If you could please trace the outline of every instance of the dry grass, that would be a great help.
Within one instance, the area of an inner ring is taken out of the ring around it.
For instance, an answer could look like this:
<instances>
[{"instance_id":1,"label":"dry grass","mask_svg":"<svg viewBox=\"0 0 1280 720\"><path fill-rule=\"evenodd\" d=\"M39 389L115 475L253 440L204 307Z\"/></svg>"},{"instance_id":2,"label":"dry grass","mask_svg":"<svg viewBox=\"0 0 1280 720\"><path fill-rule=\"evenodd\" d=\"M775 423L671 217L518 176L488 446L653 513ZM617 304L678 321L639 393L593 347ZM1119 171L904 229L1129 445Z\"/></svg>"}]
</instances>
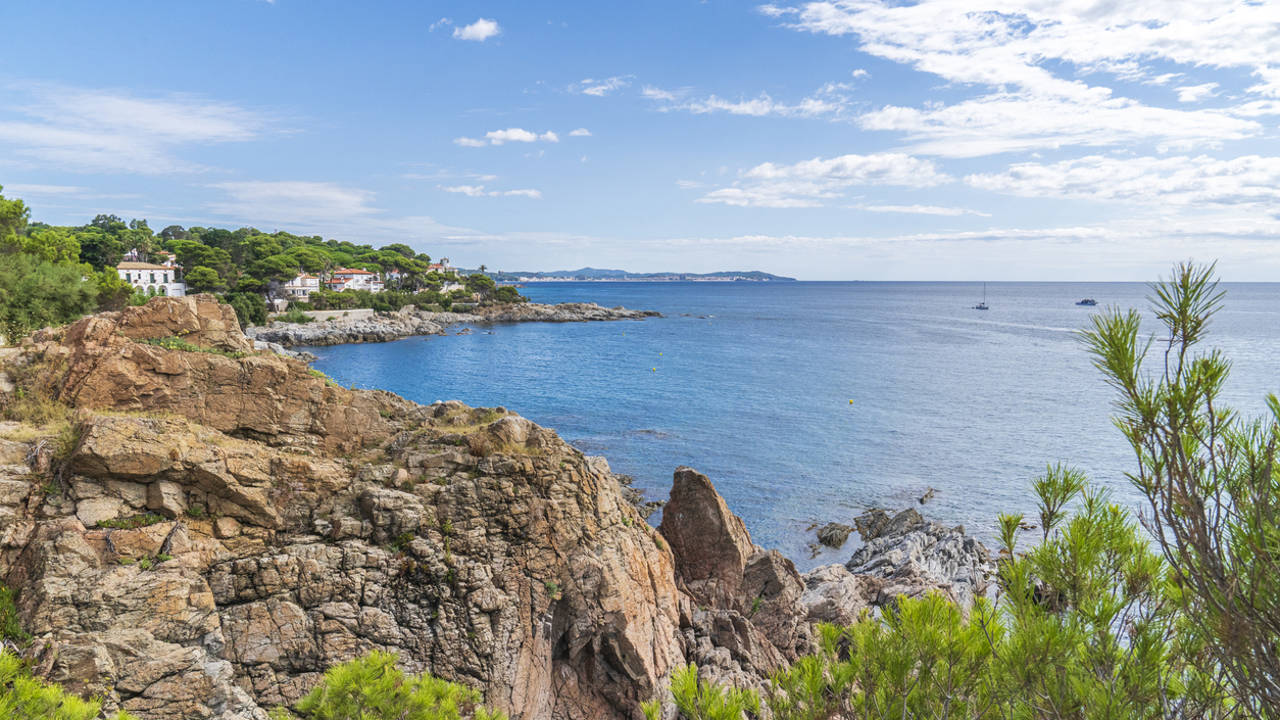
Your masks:
<instances>
[{"instance_id":1,"label":"dry grass","mask_svg":"<svg viewBox=\"0 0 1280 720\"><path fill-rule=\"evenodd\" d=\"M500 418L505 417L506 413L493 409L477 409L455 410L441 418L435 418L436 427L445 431L460 434L470 434L481 430Z\"/></svg>"}]
</instances>

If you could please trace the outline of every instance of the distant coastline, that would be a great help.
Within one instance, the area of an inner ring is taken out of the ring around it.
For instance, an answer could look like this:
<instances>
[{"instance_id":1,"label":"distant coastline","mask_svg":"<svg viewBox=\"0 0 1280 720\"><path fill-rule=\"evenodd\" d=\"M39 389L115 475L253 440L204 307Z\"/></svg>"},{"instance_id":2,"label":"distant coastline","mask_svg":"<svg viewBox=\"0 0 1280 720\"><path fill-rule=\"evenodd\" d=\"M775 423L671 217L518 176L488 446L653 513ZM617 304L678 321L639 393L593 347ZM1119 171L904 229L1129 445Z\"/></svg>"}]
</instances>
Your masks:
<instances>
[{"instance_id":1,"label":"distant coastline","mask_svg":"<svg viewBox=\"0 0 1280 720\"><path fill-rule=\"evenodd\" d=\"M720 271L708 273L684 273L672 272L636 273L614 269L602 269L586 267L577 270L541 271L502 271L486 273L496 281L506 283L529 282L562 282L567 281L588 282L611 281L675 282L795 282L795 278L776 275L761 271Z\"/></svg>"}]
</instances>

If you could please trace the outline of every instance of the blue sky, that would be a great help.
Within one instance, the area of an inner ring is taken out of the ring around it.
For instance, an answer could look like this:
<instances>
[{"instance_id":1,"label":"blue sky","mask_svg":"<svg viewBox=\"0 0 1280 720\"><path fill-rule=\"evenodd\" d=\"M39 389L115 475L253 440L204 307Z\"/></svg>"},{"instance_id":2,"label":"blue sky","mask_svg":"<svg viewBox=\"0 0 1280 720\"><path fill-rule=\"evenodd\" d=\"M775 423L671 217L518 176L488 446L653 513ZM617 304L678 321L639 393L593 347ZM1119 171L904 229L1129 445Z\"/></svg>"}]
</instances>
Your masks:
<instances>
[{"instance_id":1,"label":"blue sky","mask_svg":"<svg viewBox=\"0 0 1280 720\"><path fill-rule=\"evenodd\" d=\"M5 11L9 60L0 71L0 185L32 206L36 220L81 224L100 212L147 218L152 225L254 226L373 243L403 242L463 265L508 269L620 267L637 271L759 269L811 279L1152 279L1180 259L1218 260L1227 280L1280 279L1280 3L1224 0L1065 1L1031 0L855 0L793 4L676 0L635 3L209 1L108 3L11 1Z\"/></svg>"}]
</instances>

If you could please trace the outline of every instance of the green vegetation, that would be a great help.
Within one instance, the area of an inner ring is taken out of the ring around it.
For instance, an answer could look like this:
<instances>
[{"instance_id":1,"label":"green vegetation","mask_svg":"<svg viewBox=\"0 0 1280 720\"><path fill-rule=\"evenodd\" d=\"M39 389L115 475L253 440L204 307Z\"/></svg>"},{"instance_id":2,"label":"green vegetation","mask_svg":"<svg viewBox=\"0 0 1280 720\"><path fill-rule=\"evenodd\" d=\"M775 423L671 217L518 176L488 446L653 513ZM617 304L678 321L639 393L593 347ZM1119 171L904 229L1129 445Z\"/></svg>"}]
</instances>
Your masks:
<instances>
[{"instance_id":1,"label":"green vegetation","mask_svg":"<svg viewBox=\"0 0 1280 720\"><path fill-rule=\"evenodd\" d=\"M179 338L171 337L143 339L138 342L164 348L170 350L214 354L237 359L252 354L244 351L232 351L195 345Z\"/></svg>"},{"instance_id":2,"label":"green vegetation","mask_svg":"<svg viewBox=\"0 0 1280 720\"><path fill-rule=\"evenodd\" d=\"M98 720L102 718L101 703L96 700L85 700L66 692L59 686L32 677L20 658L8 649L0 647L0 716L10 720ZM114 720L132 720L132 716L122 711L110 716Z\"/></svg>"},{"instance_id":3,"label":"green vegetation","mask_svg":"<svg viewBox=\"0 0 1280 720\"><path fill-rule=\"evenodd\" d=\"M848 627L821 626L819 652L777 672L764 696L703 681L694 665L674 673L670 697L685 720L732 720L761 716L762 704L774 720L817 720L829 718L1071 718L1075 719L1280 718L1280 557L1280 400L1269 397L1270 417L1244 422L1219 401L1230 363L1218 352L1197 349L1222 298L1209 268L1182 265L1171 280L1154 287L1155 315L1164 328L1159 338L1143 340L1137 311L1109 311L1097 316L1083 340L1118 397L1116 423L1134 448L1139 465L1129 478L1145 497L1148 532L1076 470L1055 465L1034 483L1042 528L1032 547L1019 547L1020 515L999 516L998 595L965 611L938 594L900 599L878 617L867 615ZM656 700L642 707L651 720L661 713Z\"/></svg>"},{"instance_id":4,"label":"green vegetation","mask_svg":"<svg viewBox=\"0 0 1280 720\"><path fill-rule=\"evenodd\" d=\"M408 675L396 667L397 655L375 650L364 656L328 669L320 685L299 701L294 709L296 716L283 708L277 708L272 714L273 720L286 720L293 717L316 720L507 720L503 713L491 710L481 704L481 694L474 689L427 675Z\"/></svg>"},{"instance_id":5,"label":"green vegetation","mask_svg":"<svg viewBox=\"0 0 1280 720\"><path fill-rule=\"evenodd\" d=\"M308 315L296 306L291 306L286 312L276 315L274 319L278 321L292 323L309 323L315 319Z\"/></svg>"},{"instance_id":6,"label":"green vegetation","mask_svg":"<svg viewBox=\"0 0 1280 720\"><path fill-rule=\"evenodd\" d=\"M171 255L182 268L190 292L214 292L235 309L242 325L266 323L266 295L279 296L283 285L302 271L327 277L337 268L359 268L384 275L386 292L319 290L304 305L318 309L370 308L392 311L411 304L421 308L448 309L457 298L471 301L474 293L483 302L523 302L515 288L497 287L488 275L477 274L466 278L431 267L431 258L399 242L378 248L314 236L299 236L284 232L265 233L253 228L230 229L170 226L155 234L144 219L126 221L114 215L101 214L85 225L62 227L30 222L30 211L22 200L0 197L0 331L9 343L37 328L65 323L98 309L117 309L150 299L119 277L116 267L131 250L143 261L160 261L162 252ZM444 293L445 283L463 283L467 289Z\"/></svg>"},{"instance_id":7,"label":"green vegetation","mask_svg":"<svg viewBox=\"0 0 1280 720\"><path fill-rule=\"evenodd\" d=\"M22 627L19 620L13 591L4 585L0 585L0 639L22 646L27 645L30 641L31 637Z\"/></svg>"}]
</instances>

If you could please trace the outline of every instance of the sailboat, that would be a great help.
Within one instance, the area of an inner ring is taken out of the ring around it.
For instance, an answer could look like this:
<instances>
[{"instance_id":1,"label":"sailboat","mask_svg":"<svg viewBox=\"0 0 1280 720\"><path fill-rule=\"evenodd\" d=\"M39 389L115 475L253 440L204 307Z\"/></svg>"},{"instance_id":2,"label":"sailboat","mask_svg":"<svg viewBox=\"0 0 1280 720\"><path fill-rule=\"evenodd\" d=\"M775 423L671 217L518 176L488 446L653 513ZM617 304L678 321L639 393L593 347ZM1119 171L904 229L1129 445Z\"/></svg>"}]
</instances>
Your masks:
<instances>
[{"instance_id":1,"label":"sailboat","mask_svg":"<svg viewBox=\"0 0 1280 720\"><path fill-rule=\"evenodd\" d=\"M983 288L983 300L977 305L973 306L973 309L985 311L990 309L986 301L986 284L984 281Z\"/></svg>"}]
</instances>

